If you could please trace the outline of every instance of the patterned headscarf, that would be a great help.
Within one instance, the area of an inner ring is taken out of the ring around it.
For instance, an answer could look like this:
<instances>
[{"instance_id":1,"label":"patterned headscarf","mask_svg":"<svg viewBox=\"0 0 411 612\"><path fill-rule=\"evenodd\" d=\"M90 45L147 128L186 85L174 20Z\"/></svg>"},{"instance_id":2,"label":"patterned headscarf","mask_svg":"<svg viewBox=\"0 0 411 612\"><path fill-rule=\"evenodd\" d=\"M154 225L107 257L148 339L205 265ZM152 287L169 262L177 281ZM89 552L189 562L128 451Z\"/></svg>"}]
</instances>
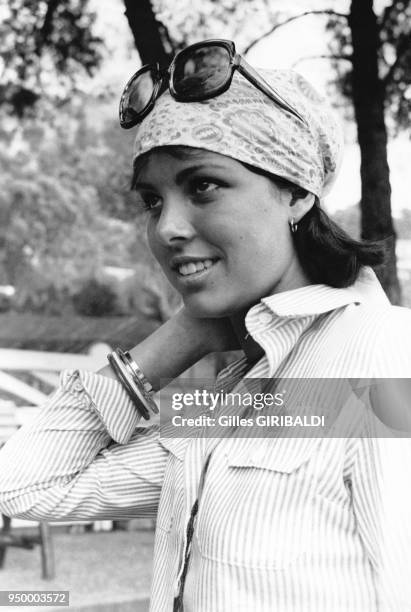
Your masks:
<instances>
[{"instance_id":1,"label":"patterned headscarf","mask_svg":"<svg viewBox=\"0 0 411 612\"><path fill-rule=\"evenodd\" d=\"M222 154L282 177L320 197L328 192L337 174L342 156L343 144L342 130L333 112L325 101L301 75L291 70L259 70L260 74L305 118L307 125L280 107L236 71L230 88L218 97L200 102L176 102L167 91L156 101L154 108L138 127L136 136L134 158L156 147L171 145L182 145L199 148Z\"/></svg>"}]
</instances>

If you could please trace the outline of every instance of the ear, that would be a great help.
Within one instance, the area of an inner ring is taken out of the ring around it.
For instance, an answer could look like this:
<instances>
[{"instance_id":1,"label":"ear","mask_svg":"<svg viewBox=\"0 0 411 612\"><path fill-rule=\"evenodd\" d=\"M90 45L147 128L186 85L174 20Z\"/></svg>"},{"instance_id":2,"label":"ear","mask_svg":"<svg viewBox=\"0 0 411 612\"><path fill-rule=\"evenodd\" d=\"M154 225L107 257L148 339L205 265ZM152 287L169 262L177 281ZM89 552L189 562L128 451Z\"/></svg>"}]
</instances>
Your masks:
<instances>
[{"instance_id":1,"label":"ear","mask_svg":"<svg viewBox=\"0 0 411 612\"><path fill-rule=\"evenodd\" d=\"M291 194L291 198L289 204L290 210L289 210L291 218L292 216L297 224L304 216L313 206L315 202L315 195L301 188L296 188Z\"/></svg>"}]
</instances>

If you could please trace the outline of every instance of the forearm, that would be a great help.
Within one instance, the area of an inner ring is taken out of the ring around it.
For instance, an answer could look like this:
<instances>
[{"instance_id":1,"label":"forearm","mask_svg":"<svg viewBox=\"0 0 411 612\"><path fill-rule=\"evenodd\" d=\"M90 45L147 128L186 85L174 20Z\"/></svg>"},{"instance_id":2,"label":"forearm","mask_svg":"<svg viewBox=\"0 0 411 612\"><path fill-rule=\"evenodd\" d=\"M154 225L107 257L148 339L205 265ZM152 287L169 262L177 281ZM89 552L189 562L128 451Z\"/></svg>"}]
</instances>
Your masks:
<instances>
[{"instance_id":1,"label":"forearm","mask_svg":"<svg viewBox=\"0 0 411 612\"><path fill-rule=\"evenodd\" d=\"M207 354L214 351L234 349L238 348L233 332L226 321L211 319L194 319L188 316L184 308L137 346L131 349L130 353L156 391L160 389L171 379L175 378ZM98 373L111 378L117 378L110 367L106 366Z\"/></svg>"}]
</instances>

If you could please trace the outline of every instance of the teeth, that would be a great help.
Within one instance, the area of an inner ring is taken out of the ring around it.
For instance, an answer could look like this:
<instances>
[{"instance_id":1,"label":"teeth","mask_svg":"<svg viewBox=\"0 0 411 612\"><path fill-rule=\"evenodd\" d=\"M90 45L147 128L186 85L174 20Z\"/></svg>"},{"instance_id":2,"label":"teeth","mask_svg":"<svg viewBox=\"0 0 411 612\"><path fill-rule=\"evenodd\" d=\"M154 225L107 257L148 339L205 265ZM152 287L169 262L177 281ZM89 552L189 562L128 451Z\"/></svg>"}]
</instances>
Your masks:
<instances>
[{"instance_id":1,"label":"teeth","mask_svg":"<svg viewBox=\"0 0 411 612\"><path fill-rule=\"evenodd\" d=\"M186 263L178 266L178 272L182 275L188 275L196 273L209 268L213 265L213 261L210 259L205 259L207 260Z\"/></svg>"}]
</instances>

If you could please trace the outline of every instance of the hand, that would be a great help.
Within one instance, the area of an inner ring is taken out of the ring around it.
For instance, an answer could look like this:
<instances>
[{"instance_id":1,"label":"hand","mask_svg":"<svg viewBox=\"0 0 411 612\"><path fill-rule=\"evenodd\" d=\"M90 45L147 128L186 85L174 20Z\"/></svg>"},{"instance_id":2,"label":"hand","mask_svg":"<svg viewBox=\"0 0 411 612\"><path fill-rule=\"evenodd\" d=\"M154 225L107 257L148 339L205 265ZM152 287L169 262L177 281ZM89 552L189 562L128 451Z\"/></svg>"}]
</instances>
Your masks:
<instances>
[{"instance_id":1,"label":"hand","mask_svg":"<svg viewBox=\"0 0 411 612\"><path fill-rule=\"evenodd\" d=\"M191 316L186 308L182 307L170 321L175 323L179 333L184 333L190 338L193 343L197 345L200 339L204 355L213 352L217 352L233 350L237 350L241 348L236 334L235 333L229 318L196 318Z\"/></svg>"},{"instance_id":2,"label":"hand","mask_svg":"<svg viewBox=\"0 0 411 612\"><path fill-rule=\"evenodd\" d=\"M137 363L155 390L162 388L167 381L176 377L209 353L222 351L239 349L240 345L228 319L202 319L191 317L184 307L142 342L130 350L131 356ZM98 373L114 378L116 377L108 366Z\"/></svg>"}]
</instances>

